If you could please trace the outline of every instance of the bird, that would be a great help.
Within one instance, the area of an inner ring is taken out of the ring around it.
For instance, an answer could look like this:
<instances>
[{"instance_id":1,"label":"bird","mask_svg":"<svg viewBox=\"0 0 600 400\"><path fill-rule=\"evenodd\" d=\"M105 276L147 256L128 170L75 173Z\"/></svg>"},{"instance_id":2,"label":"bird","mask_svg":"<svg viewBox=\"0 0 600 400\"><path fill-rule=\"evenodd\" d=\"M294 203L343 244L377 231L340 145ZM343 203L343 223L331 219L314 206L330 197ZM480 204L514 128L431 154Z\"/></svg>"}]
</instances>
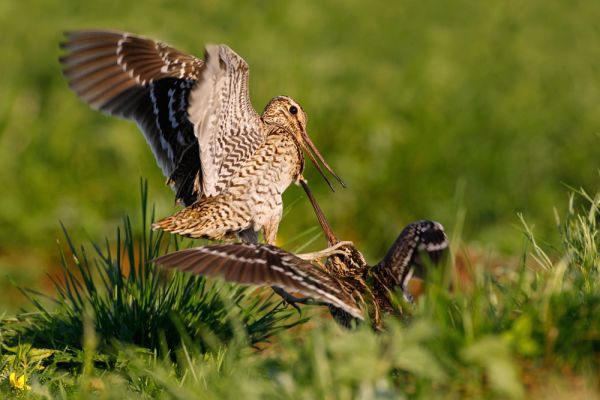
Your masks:
<instances>
[{"instance_id":1,"label":"bird","mask_svg":"<svg viewBox=\"0 0 600 400\"><path fill-rule=\"evenodd\" d=\"M230 282L277 287L285 300L292 304L299 303L305 304L326 305L334 319L343 327L351 328L368 318L374 329L383 331L382 314L397 313L395 292L399 289L408 303L414 301L407 285L412 277L426 278L426 265L440 263L448 247L448 239L441 223L429 220L420 220L406 226L380 262L374 265L369 265L360 251L350 242L338 242L323 251L297 255L275 246L267 244L245 243L212 245L181 250L162 256L153 261L157 264L208 277L218 277ZM322 266L313 261L321 258L328 258ZM289 293L297 293L304 297L296 297ZM336 236L327 236L333 240Z\"/></svg>"},{"instance_id":2,"label":"bird","mask_svg":"<svg viewBox=\"0 0 600 400\"><path fill-rule=\"evenodd\" d=\"M327 163L307 134L307 115L301 106L289 96L276 96L270 100L259 116L250 102L248 83L249 67L245 60L226 45L206 45L204 59L189 55L165 43L126 32L97 30L68 32L61 46L67 53L60 58L64 74L72 90L91 107L104 113L135 121L143 133L169 185L174 189L176 201L186 207L173 215L156 222L153 228L194 238L206 238L217 240L238 238L245 242L257 242L259 230L267 244L275 244L278 227L282 217L282 194L290 184L304 181L304 150L333 191L332 186L323 169L327 170L344 188L345 184Z\"/></svg>"}]
</instances>

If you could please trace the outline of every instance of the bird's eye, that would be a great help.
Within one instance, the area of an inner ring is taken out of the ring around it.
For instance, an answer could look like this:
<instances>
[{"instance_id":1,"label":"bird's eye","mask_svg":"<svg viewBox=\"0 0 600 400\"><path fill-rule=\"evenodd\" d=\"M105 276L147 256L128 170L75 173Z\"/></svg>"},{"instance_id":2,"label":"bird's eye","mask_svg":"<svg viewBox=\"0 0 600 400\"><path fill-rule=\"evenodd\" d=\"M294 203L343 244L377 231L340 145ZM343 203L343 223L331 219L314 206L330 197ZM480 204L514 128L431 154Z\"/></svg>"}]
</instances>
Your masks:
<instances>
[{"instance_id":1,"label":"bird's eye","mask_svg":"<svg viewBox=\"0 0 600 400\"><path fill-rule=\"evenodd\" d=\"M291 107L290 105L289 112L294 115L297 114L298 110L297 107L292 105Z\"/></svg>"}]
</instances>

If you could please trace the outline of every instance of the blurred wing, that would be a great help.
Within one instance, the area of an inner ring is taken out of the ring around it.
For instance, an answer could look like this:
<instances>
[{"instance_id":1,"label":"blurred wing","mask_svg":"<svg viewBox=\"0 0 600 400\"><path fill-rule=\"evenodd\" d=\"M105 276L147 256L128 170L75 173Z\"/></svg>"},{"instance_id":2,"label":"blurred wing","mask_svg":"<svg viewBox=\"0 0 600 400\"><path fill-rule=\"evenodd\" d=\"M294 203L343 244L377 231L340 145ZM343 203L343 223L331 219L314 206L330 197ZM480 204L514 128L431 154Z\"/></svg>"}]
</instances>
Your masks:
<instances>
[{"instance_id":1,"label":"blurred wing","mask_svg":"<svg viewBox=\"0 0 600 400\"><path fill-rule=\"evenodd\" d=\"M206 49L205 57L206 67L197 84L192 91L190 97L189 117L194 125L194 130L200 144L203 193L207 196L214 196L222 192L228 185L229 181L246 159L248 159L265 140L265 132L261 129L262 123L259 116L251 105L248 90L249 69L247 63L226 45L208 45Z\"/></svg>"},{"instance_id":2,"label":"blurred wing","mask_svg":"<svg viewBox=\"0 0 600 400\"><path fill-rule=\"evenodd\" d=\"M440 223L431 221L423 221L427 224L430 224L429 227L418 229L419 246L417 246L418 250L426 252L433 262L437 262L445 251L449 246L449 242L447 236L443 227ZM423 222L418 222L419 226L422 226Z\"/></svg>"},{"instance_id":3,"label":"blurred wing","mask_svg":"<svg viewBox=\"0 0 600 400\"><path fill-rule=\"evenodd\" d=\"M436 265L441 261L449 246L449 242L447 236L443 227L440 223L432 221L421 221L417 223L422 228L418 230L417 239L418 237L417 254L413 255L415 265L414 276L419 278L424 279L426 275L426 269L427 263L423 261L422 257L425 256L429 259L429 265ZM423 224L427 225L425 228Z\"/></svg>"},{"instance_id":4,"label":"blurred wing","mask_svg":"<svg viewBox=\"0 0 600 400\"><path fill-rule=\"evenodd\" d=\"M193 125L188 118L189 94L204 70L204 61L183 53L163 43L122 32L108 31L80 31L68 33L62 46L68 53L60 58L64 74L75 93L93 108L108 114L134 120L143 132L164 175L170 178L177 192L177 197L189 205L199 196L198 187L194 188L194 182L200 167L198 143L193 130Z\"/></svg>"},{"instance_id":5,"label":"blurred wing","mask_svg":"<svg viewBox=\"0 0 600 400\"><path fill-rule=\"evenodd\" d=\"M227 245L214 245L177 251L158 258L154 261L158 264L176 268L180 270L210 277L219 277L231 282L247 284L275 286L326 302L345 311L356 318L363 319L363 314L356 302L343 288L337 279L333 277L309 263L288 252L274 246L253 244L231 244Z\"/></svg>"},{"instance_id":6,"label":"blurred wing","mask_svg":"<svg viewBox=\"0 0 600 400\"><path fill-rule=\"evenodd\" d=\"M422 220L410 224L405 227L388 253L383 264L394 270L394 274L398 276L402 287L406 286L413 275L420 278L424 278L426 274L425 268L428 264L422 257L428 257L429 265L438 263L447 249L449 244L446 234L442 225L437 222L426 220Z\"/></svg>"}]
</instances>

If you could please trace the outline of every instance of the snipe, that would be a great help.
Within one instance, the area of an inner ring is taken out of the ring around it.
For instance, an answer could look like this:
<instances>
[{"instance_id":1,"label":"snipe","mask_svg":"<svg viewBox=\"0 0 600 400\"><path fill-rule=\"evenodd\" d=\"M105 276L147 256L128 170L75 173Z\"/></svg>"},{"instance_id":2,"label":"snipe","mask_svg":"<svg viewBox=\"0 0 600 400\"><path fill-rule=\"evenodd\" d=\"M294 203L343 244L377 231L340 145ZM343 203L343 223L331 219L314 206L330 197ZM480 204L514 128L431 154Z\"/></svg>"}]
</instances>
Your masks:
<instances>
[{"instance_id":1,"label":"snipe","mask_svg":"<svg viewBox=\"0 0 600 400\"><path fill-rule=\"evenodd\" d=\"M181 250L155 259L157 264L174 267L180 270L211 277L220 277L228 281L245 284L266 285L281 289L277 292L291 303L328 304L331 313L338 323L347 327L351 326L353 320L363 320L367 311L374 328L381 328L381 313L392 313L396 311L394 296L396 289L400 289L407 301L413 301L408 289L408 283L413 276L424 277L427 262L423 257L427 257L431 263L437 263L449 245L442 225L436 222L425 220L412 223L405 227L384 258L374 266L369 265L360 251L349 242L338 242L321 212L320 219L331 247L321 252L302 255L295 255L273 245L243 244L214 245ZM323 267L310 262L324 257L328 257ZM288 293L297 293L306 297L298 298Z\"/></svg>"},{"instance_id":2,"label":"snipe","mask_svg":"<svg viewBox=\"0 0 600 400\"><path fill-rule=\"evenodd\" d=\"M108 31L82 31L67 34L63 47L68 53L60 59L64 74L74 92L92 107L105 113L136 121L148 142L161 169L176 192L176 199L188 207L175 214L156 223L154 227L186 236L222 239L237 234L245 241L256 242L256 233L262 229L267 243L274 244L282 212L282 192L293 182L303 181L303 148L331 187L319 163L343 185L342 181L327 164L306 133L307 116L299 104L289 97L279 96L271 99L261 116L252 107L248 91L249 68L246 62L226 45L207 45L204 60L188 55L166 44L127 33Z\"/></svg>"}]
</instances>

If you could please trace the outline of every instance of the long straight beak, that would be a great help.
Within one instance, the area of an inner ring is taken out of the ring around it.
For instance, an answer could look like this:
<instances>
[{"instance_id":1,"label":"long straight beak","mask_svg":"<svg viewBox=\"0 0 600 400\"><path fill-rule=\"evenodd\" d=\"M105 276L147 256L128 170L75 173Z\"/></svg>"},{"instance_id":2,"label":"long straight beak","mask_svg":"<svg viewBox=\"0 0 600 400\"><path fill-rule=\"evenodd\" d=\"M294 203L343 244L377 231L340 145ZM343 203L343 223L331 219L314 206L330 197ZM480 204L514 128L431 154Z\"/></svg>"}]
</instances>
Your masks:
<instances>
[{"instance_id":1,"label":"long straight beak","mask_svg":"<svg viewBox=\"0 0 600 400\"><path fill-rule=\"evenodd\" d=\"M319 163L320 162L329 173L334 176L344 189L346 185L342 180L332 169L327 163L322 156L305 131L303 130L301 134L302 146L308 155L311 160L314 164L319 172L323 177L333 192L335 191L332 185L325 174Z\"/></svg>"},{"instance_id":2,"label":"long straight beak","mask_svg":"<svg viewBox=\"0 0 600 400\"><path fill-rule=\"evenodd\" d=\"M319 205L308 186L307 182L301 177L300 182L311 203L322 229L328 242L329 246L333 246L339 242L329 223Z\"/></svg>"}]
</instances>

